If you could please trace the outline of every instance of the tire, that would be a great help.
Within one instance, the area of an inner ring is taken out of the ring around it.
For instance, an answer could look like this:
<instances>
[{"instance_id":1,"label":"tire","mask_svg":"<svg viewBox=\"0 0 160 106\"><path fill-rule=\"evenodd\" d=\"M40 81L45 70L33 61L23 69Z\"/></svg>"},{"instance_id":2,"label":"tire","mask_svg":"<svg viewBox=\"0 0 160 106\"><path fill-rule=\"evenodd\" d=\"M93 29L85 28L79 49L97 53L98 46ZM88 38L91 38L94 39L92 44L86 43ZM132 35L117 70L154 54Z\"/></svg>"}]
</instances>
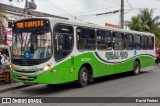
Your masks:
<instances>
[{"instance_id":1,"label":"tire","mask_svg":"<svg viewBox=\"0 0 160 106\"><path fill-rule=\"evenodd\" d=\"M134 62L133 71L133 75L137 75L140 74L140 63L137 61Z\"/></svg>"},{"instance_id":2,"label":"tire","mask_svg":"<svg viewBox=\"0 0 160 106\"><path fill-rule=\"evenodd\" d=\"M78 85L79 87L83 87L87 86L88 82L88 71L86 67L81 67L81 68L78 75Z\"/></svg>"}]
</instances>

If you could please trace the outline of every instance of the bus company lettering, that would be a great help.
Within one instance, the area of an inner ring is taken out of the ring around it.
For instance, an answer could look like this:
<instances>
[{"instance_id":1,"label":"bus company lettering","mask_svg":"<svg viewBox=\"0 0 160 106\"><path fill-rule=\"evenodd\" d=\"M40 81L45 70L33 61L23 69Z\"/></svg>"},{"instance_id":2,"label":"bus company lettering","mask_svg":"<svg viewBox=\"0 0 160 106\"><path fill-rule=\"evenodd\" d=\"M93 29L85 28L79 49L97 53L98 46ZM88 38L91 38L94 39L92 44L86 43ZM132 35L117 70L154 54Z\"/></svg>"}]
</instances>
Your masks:
<instances>
[{"instance_id":1,"label":"bus company lettering","mask_svg":"<svg viewBox=\"0 0 160 106\"><path fill-rule=\"evenodd\" d=\"M92 59L88 58L81 58L81 61L90 61Z\"/></svg>"},{"instance_id":2,"label":"bus company lettering","mask_svg":"<svg viewBox=\"0 0 160 106\"><path fill-rule=\"evenodd\" d=\"M106 56L107 60L118 59L124 59L128 57L128 52L126 51L118 51L114 52L106 52L105 58Z\"/></svg>"}]
</instances>

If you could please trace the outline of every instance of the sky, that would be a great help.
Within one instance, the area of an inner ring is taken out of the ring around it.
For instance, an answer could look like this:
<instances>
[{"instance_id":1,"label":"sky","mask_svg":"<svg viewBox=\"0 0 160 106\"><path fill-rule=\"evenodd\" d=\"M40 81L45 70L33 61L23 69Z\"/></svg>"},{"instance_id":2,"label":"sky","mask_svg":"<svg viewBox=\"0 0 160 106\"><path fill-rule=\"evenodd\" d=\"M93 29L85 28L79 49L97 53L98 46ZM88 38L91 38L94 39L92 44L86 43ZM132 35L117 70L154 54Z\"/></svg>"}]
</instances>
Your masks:
<instances>
[{"instance_id":1,"label":"sky","mask_svg":"<svg viewBox=\"0 0 160 106\"><path fill-rule=\"evenodd\" d=\"M103 26L106 24L104 23L109 23L117 25L120 23L120 13L110 14L98 16L95 14L102 13L118 10L120 9L120 1L122 0L35 0L37 7L36 11L38 11L55 15L67 17L71 20L83 21L84 22L89 22L97 24ZM141 9L145 8L154 9L154 13L153 17L160 15L160 0L123 0L125 1L124 6L125 11L124 20L126 21L130 21L132 16L134 16L138 14L140 7ZM14 1L10 3L9 0L0 0L0 3L8 4L14 6L16 6L24 8L24 2L20 2L20 3L15 0L12 0ZM23 1L25 1L25 0L21 0Z\"/></svg>"}]
</instances>

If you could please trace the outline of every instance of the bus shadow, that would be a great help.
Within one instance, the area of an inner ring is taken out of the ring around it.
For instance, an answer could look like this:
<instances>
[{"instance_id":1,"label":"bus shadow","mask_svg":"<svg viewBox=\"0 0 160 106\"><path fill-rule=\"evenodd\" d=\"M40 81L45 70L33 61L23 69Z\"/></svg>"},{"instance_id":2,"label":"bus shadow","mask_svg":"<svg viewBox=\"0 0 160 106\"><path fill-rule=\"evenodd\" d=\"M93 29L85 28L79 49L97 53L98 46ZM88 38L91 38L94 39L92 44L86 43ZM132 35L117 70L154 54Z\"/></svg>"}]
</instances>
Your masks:
<instances>
[{"instance_id":1,"label":"bus shadow","mask_svg":"<svg viewBox=\"0 0 160 106\"><path fill-rule=\"evenodd\" d=\"M133 77L137 75L134 75L130 72L124 72L126 73L122 73L110 75L99 77L94 79L94 83L90 83L93 84L102 83L100 82L104 83L103 82L117 80L122 78ZM139 75L137 76L141 75L146 74L151 72L149 71L141 71Z\"/></svg>"}]
</instances>

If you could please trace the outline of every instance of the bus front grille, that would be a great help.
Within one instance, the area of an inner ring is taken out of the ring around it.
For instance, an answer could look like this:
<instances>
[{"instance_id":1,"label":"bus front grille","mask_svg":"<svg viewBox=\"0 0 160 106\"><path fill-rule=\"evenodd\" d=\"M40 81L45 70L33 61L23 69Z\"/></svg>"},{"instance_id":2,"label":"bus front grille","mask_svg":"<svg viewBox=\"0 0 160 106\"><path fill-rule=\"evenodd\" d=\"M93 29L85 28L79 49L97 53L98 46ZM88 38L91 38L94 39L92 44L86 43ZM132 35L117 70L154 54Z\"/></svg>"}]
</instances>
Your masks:
<instances>
[{"instance_id":1,"label":"bus front grille","mask_svg":"<svg viewBox=\"0 0 160 106\"><path fill-rule=\"evenodd\" d=\"M37 71L35 70L16 70L18 69L14 70L17 72L24 73L33 73Z\"/></svg>"},{"instance_id":2,"label":"bus front grille","mask_svg":"<svg viewBox=\"0 0 160 106\"><path fill-rule=\"evenodd\" d=\"M20 75L14 75L15 78L19 80L26 81L33 81L38 78L36 77L38 76L28 76L28 78L26 79L22 79Z\"/></svg>"}]
</instances>

